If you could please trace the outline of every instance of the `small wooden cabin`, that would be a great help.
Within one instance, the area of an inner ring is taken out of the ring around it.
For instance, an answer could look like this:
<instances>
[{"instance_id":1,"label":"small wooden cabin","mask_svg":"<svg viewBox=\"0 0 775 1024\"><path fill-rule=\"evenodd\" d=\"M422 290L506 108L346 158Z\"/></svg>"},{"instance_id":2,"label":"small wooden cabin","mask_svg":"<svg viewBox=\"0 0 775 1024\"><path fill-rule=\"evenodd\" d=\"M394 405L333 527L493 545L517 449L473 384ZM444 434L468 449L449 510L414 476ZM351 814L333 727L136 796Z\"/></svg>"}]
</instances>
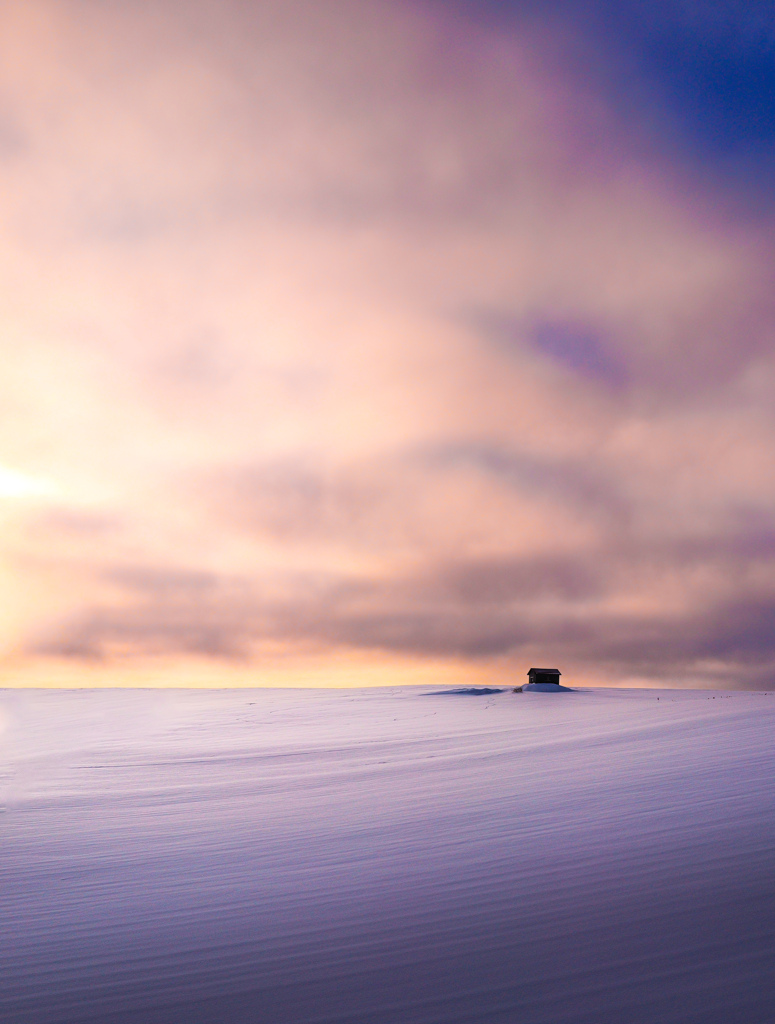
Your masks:
<instances>
[{"instance_id":1,"label":"small wooden cabin","mask_svg":"<svg viewBox=\"0 0 775 1024\"><path fill-rule=\"evenodd\" d=\"M533 667L529 669L528 676L529 684L555 684L559 686L561 674L559 670L552 668L539 668Z\"/></svg>"}]
</instances>

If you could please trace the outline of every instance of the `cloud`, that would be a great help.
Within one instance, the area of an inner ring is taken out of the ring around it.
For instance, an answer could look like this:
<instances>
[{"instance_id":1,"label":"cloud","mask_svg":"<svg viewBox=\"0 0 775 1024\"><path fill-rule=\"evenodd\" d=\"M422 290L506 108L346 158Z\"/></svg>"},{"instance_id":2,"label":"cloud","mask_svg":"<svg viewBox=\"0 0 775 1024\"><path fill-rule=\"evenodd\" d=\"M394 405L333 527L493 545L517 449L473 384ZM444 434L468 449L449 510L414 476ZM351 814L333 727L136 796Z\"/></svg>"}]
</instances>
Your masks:
<instances>
[{"instance_id":1,"label":"cloud","mask_svg":"<svg viewBox=\"0 0 775 1024\"><path fill-rule=\"evenodd\" d=\"M116 569L106 575L123 599L110 605L85 610L28 645L28 654L107 662L136 658L198 656L217 660L260 665L265 651L304 651L320 658L342 649L426 659L466 658L473 664L500 659L515 667L544 653L554 653L573 673L610 680L629 678L755 686L765 684L775 663L775 638L771 629L775 594L771 581L775 562L770 535L752 543L746 539L647 550L641 544L549 558L448 559L393 577L302 572L257 580L152 568ZM676 573L693 594L675 586Z\"/></svg>"},{"instance_id":2,"label":"cloud","mask_svg":"<svg viewBox=\"0 0 775 1024\"><path fill-rule=\"evenodd\" d=\"M517 671L522 661L556 663L587 678L761 683L773 661L765 630L772 585L775 323L769 219L738 216L733 201L623 120L601 81L571 62L566 37L573 19L561 11L500 27L452 4L287 0L117 4L28 0L0 10L0 182L3 190L0 462L28 481L56 481L56 491L2 506L5 615L0 630L9 681L41 681L53 664L96 665L129 681L135 665L159 663L159 678L185 679L193 664L258 666L267 658L311 658L333 679L349 655L404 666L451 663L461 675Z\"/></svg>"}]
</instances>

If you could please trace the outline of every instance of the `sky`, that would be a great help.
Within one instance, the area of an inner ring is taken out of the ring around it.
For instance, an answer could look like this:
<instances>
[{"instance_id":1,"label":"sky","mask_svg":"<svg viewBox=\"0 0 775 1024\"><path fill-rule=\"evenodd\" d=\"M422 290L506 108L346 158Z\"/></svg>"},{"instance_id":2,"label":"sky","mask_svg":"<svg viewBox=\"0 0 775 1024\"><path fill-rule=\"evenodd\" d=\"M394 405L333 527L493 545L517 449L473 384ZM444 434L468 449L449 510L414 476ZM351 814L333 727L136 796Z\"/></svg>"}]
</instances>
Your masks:
<instances>
[{"instance_id":1,"label":"sky","mask_svg":"<svg viewBox=\"0 0 775 1024\"><path fill-rule=\"evenodd\" d=\"M557 666L569 684L768 688L775 678L775 158L775 5L708 0L489 2L478 0L0 0L0 522L0 683L5 686L174 685L356 685L445 682L522 683L530 665Z\"/></svg>"}]
</instances>

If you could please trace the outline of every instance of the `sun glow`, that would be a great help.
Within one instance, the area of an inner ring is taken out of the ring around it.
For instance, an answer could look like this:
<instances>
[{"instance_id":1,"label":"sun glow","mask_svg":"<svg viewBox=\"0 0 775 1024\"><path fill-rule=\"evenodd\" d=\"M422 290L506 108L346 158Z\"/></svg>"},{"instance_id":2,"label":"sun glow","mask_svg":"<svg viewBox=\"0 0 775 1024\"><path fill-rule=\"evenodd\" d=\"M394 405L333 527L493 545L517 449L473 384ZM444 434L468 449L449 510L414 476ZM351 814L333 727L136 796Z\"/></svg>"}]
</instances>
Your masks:
<instances>
[{"instance_id":1,"label":"sun glow","mask_svg":"<svg viewBox=\"0 0 775 1024\"><path fill-rule=\"evenodd\" d=\"M59 491L56 485L48 479L31 476L9 467L0 465L0 498L11 499L46 498L56 497Z\"/></svg>"}]
</instances>

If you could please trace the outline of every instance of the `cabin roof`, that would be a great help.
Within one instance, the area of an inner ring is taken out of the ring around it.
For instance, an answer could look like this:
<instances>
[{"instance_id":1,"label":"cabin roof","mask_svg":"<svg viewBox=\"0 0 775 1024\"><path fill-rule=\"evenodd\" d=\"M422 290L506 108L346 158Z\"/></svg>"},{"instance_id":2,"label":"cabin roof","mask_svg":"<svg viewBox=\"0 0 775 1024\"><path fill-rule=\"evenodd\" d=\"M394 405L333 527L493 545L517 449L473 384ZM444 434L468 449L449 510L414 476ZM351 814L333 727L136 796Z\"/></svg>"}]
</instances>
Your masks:
<instances>
[{"instance_id":1,"label":"cabin roof","mask_svg":"<svg viewBox=\"0 0 775 1024\"><path fill-rule=\"evenodd\" d=\"M541 673L561 675L561 673L558 669L552 668L543 668L531 667L528 672L528 675L535 673Z\"/></svg>"}]
</instances>

